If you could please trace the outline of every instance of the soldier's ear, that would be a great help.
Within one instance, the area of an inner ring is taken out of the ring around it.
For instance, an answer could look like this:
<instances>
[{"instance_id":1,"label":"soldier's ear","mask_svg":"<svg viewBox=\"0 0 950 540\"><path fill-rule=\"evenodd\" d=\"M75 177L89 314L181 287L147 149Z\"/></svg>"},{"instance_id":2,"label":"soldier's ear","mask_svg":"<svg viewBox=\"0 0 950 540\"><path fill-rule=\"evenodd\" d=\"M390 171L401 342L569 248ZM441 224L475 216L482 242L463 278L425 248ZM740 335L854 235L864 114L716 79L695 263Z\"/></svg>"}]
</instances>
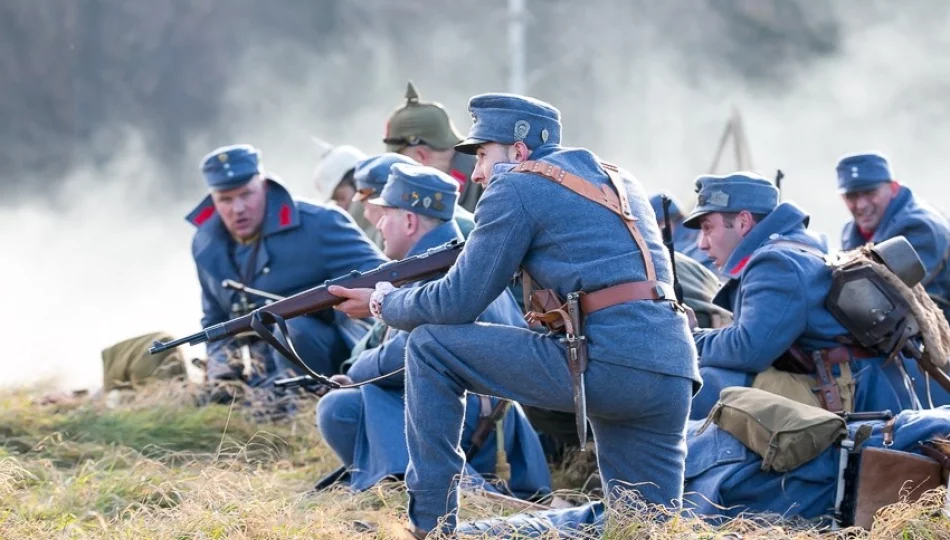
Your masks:
<instances>
[{"instance_id":1,"label":"soldier's ear","mask_svg":"<svg viewBox=\"0 0 950 540\"><path fill-rule=\"evenodd\" d=\"M431 150L428 146L422 145L417 145L412 148L415 150L415 154L414 159L423 165L431 165Z\"/></svg>"},{"instance_id":2,"label":"soldier's ear","mask_svg":"<svg viewBox=\"0 0 950 540\"><path fill-rule=\"evenodd\" d=\"M420 220L418 215L413 212L403 210L404 216L405 224L407 235L411 235L418 231L421 225Z\"/></svg>"},{"instance_id":3,"label":"soldier's ear","mask_svg":"<svg viewBox=\"0 0 950 540\"><path fill-rule=\"evenodd\" d=\"M517 141L509 148L513 148L514 154L511 158L511 162L516 163L520 163L528 160L528 158L531 152L525 144L521 141Z\"/></svg>"},{"instance_id":4,"label":"soldier's ear","mask_svg":"<svg viewBox=\"0 0 950 540\"><path fill-rule=\"evenodd\" d=\"M739 222L739 226L740 232L743 237L747 235L752 229L755 225L755 220L751 213L746 210L743 210L738 214L737 218Z\"/></svg>"}]
</instances>

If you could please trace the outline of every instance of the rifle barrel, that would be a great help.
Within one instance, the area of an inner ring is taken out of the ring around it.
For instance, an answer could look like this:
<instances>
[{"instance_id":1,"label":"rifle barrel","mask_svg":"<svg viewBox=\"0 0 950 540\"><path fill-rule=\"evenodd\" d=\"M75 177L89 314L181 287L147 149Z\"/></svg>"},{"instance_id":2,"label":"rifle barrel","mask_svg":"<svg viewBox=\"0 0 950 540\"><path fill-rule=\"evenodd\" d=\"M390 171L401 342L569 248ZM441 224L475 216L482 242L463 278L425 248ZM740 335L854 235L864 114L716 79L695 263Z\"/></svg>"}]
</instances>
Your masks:
<instances>
[{"instance_id":1,"label":"rifle barrel","mask_svg":"<svg viewBox=\"0 0 950 540\"><path fill-rule=\"evenodd\" d=\"M163 343L156 340L148 352L155 354L186 343L193 345L200 343L216 341L252 330L251 323L255 313L259 311L279 316L285 320L327 309L342 303L345 298L332 295L327 291L328 285L338 285L349 288L371 288L381 281L387 281L398 287L403 284L431 277L447 270L454 264L464 246L464 241L453 241L421 254L398 261L387 262L372 270L362 273L358 271L327 281L323 284L271 303L248 314L214 325L192 335Z\"/></svg>"},{"instance_id":2,"label":"rifle barrel","mask_svg":"<svg viewBox=\"0 0 950 540\"><path fill-rule=\"evenodd\" d=\"M150 354L156 354L185 344L194 345L213 340L211 336L219 335L223 330L224 325L220 324L209 327L191 335L181 338L163 342L157 340L153 341L153 345L149 350Z\"/></svg>"}]
</instances>

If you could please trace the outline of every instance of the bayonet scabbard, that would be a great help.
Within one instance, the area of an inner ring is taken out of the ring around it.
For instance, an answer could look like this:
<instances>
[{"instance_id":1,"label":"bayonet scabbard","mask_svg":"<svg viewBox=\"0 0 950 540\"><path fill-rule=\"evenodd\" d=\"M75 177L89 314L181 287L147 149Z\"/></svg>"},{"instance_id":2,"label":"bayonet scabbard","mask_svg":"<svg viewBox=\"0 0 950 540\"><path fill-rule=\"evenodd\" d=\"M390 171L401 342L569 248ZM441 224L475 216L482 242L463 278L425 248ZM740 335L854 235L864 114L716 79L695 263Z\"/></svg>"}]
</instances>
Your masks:
<instances>
[{"instance_id":1,"label":"bayonet scabbard","mask_svg":"<svg viewBox=\"0 0 950 540\"><path fill-rule=\"evenodd\" d=\"M588 351L586 337L583 332L583 324L582 315L579 303L579 293L568 293L566 306L571 324L564 339L566 346L568 368L571 376L577 432L581 451L585 449L587 437L587 417L585 375L588 363Z\"/></svg>"}]
</instances>

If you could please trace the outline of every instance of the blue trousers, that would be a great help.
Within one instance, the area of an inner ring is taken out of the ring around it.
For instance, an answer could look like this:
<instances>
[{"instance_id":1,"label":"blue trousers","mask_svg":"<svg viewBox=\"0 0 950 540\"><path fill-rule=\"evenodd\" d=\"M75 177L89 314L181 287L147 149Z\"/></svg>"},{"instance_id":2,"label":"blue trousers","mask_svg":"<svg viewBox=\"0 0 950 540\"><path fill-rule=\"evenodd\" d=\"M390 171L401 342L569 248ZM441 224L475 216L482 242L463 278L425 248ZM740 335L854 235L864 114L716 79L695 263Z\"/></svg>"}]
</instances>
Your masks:
<instances>
[{"instance_id":1,"label":"blue trousers","mask_svg":"<svg viewBox=\"0 0 950 540\"><path fill-rule=\"evenodd\" d=\"M511 399L526 405L562 411L573 411L573 397L564 347L556 337L540 335L532 330L481 323L457 325L424 325L412 330L407 344L406 409L407 439L410 461L405 481L410 495L409 518L415 526L428 531L440 526L447 531L455 530L458 503L457 480L465 464L460 442L465 411L465 391ZM597 450L599 468L608 500L627 490L635 491L646 502L676 508L682 504L686 449L685 435L693 381L599 361L593 358L586 373L588 413ZM630 351L630 354L660 354L660 351Z\"/></svg>"},{"instance_id":2,"label":"blue trousers","mask_svg":"<svg viewBox=\"0 0 950 540\"><path fill-rule=\"evenodd\" d=\"M362 401L360 391L356 389L331 391L321 398L317 404L316 421L323 439L341 461L346 468L353 466L356 449L356 443L362 415Z\"/></svg>"},{"instance_id":3,"label":"blue trousers","mask_svg":"<svg viewBox=\"0 0 950 540\"><path fill-rule=\"evenodd\" d=\"M349 472L342 480L352 489L359 491L369 489L385 478L404 477L409 463L405 425L405 403L402 389L385 389L371 384L357 389L333 390L319 400L317 407L317 423L322 436ZM505 451L510 469L505 488L515 497L527 498L538 495L542 496L550 492L550 473L538 438L518 405L514 404L508 409L503 422ZM472 486L492 490L497 488L485 482L496 473L498 434L494 430L484 440L482 445L465 468L466 480ZM462 448L467 452L471 452L473 435L478 426L484 398L470 393L467 398L467 411L461 438ZM490 400L488 406L493 408L498 404L498 400Z\"/></svg>"}]
</instances>

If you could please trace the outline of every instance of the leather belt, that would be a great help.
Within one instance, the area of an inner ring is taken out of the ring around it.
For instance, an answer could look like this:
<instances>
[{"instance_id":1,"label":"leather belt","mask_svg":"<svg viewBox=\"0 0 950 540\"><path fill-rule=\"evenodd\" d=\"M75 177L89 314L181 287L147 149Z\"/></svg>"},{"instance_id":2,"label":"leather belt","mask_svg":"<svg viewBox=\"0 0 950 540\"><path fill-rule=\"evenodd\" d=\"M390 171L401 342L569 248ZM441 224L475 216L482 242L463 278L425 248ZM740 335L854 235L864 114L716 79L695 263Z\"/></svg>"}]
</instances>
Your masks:
<instances>
[{"instance_id":1,"label":"leather belt","mask_svg":"<svg viewBox=\"0 0 950 540\"><path fill-rule=\"evenodd\" d=\"M861 347L845 346L835 347L820 350L826 362L833 364L842 364L847 363L853 360L858 360L878 357L878 355L867 349Z\"/></svg>"},{"instance_id":2,"label":"leather belt","mask_svg":"<svg viewBox=\"0 0 950 540\"><path fill-rule=\"evenodd\" d=\"M580 301L582 312L586 315L623 303L642 300L667 300L676 301L672 286L666 283L657 281L638 281L636 282L628 282L598 290L594 292L581 294Z\"/></svg>"}]
</instances>

